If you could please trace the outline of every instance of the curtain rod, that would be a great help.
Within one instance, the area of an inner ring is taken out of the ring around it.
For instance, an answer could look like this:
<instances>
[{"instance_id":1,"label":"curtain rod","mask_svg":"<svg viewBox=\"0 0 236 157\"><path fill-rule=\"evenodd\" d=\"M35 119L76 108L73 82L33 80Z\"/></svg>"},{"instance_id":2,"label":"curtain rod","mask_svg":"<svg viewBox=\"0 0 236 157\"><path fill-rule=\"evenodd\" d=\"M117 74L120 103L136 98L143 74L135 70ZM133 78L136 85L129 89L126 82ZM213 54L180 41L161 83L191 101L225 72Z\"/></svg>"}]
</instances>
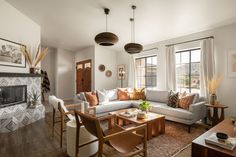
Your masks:
<instances>
[{"instance_id":1,"label":"curtain rod","mask_svg":"<svg viewBox=\"0 0 236 157\"><path fill-rule=\"evenodd\" d=\"M206 37L192 40L188 41L181 42L172 44L166 45L166 47L177 45L187 43L201 40L211 38L215 39L214 38L214 36L208 36L210 37Z\"/></svg>"},{"instance_id":2,"label":"curtain rod","mask_svg":"<svg viewBox=\"0 0 236 157\"><path fill-rule=\"evenodd\" d=\"M157 49L158 51L158 48L156 47L152 48L143 50L143 52L152 50Z\"/></svg>"}]
</instances>

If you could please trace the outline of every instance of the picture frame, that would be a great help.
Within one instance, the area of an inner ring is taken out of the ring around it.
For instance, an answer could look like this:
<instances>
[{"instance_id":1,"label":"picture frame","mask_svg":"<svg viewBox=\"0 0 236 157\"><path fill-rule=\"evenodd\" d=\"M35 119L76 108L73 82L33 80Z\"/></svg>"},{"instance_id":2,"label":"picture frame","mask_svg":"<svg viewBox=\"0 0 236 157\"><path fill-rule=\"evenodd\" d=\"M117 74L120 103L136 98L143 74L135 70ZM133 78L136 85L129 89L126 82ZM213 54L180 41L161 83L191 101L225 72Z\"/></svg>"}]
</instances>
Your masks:
<instances>
[{"instance_id":1,"label":"picture frame","mask_svg":"<svg viewBox=\"0 0 236 157\"><path fill-rule=\"evenodd\" d=\"M125 65L118 65L117 68L117 72L118 80L125 80L125 71L126 73L125 69Z\"/></svg>"},{"instance_id":2,"label":"picture frame","mask_svg":"<svg viewBox=\"0 0 236 157\"><path fill-rule=\"evenodd\" d=\"M229 50L227 56L227 73L228 77L236 77L236 49L232 49L234 50Z\"/></svg>"},{"instance_id":3,"label":"picture frame","mask_svg":"<svg viewBox=\"0 0 236 157\"><path fill-rule=\"evenodd\" d=\"M17 67L22 68L26 68L26 59L25 57L21 51L21 46L27 47L25 45L11 41L6 39L0 38L0 65L3 66Z\"/></svg>"}]
</instances>

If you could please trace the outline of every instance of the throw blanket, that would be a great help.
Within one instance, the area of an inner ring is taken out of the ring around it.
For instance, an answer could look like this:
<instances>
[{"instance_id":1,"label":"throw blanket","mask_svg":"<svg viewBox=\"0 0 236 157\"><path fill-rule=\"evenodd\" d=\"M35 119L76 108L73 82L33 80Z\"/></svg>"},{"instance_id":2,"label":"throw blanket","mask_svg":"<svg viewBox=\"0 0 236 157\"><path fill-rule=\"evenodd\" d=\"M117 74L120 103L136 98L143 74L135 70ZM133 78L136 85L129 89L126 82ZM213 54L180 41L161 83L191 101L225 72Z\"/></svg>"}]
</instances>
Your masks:
<instances>
[{"instance_id":1,"label":"throw blanket","mask_svg":"<svg viewBox=\"0 0 236 157\"><path fill-rule=\"evenodd\" d=\"M45 93L50 92L50 82L46 71L41 70L41 74L43 75L43 80L41 85L42 89L42 92Z\"/></svg>"}]
</instances>

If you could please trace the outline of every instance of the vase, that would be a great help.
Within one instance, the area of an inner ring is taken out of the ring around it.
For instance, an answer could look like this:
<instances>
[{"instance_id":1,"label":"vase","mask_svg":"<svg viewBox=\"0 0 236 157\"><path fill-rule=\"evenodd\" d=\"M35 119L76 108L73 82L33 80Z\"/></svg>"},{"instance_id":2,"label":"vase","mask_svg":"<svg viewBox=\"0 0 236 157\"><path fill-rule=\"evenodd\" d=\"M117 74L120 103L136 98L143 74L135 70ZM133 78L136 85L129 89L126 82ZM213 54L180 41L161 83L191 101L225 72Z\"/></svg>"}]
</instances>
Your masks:
<instances>
[{"instance_id":1,"label":"vase","mask_svg":"<svg viewBox=\"0 0 236 157\"><path fill-rule=\"evenodd\" d=\"M30 69L30 73L33 74L37 73L36 72L36 68L31 67Z\"/></svg>"},{"instance_id":2,"label":"vase","mask_svg":"<svg viewBox=\"0 0 236 157\"><path fill-rule=\"evenodd\" d=\"M211 94L210 97L210 103L211 105L215 105L216 103L217 98L216 94Z\"/></svg>"}]
</instances>

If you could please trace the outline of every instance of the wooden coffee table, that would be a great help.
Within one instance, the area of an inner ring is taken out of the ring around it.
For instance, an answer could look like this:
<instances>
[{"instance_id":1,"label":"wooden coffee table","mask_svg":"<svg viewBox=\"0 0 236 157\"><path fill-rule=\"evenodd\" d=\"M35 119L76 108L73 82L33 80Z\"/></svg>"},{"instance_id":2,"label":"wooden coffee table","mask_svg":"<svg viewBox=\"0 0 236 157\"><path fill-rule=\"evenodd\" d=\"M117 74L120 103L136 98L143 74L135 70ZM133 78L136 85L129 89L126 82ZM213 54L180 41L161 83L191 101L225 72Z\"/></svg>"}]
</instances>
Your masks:
<instances>
[{"instance_id":1,"label":"wooden coffee table","mask_svg":"<svg viewBox=\"0 0 236 157\"><path fill-rule=\"evenodd\" d=\"M130 117L130 118L120 115L120 113L127 111L131 111L131 113L134 109L135 108L131 108L129 109L125 109L112 112L109 112L109 114L114 115L116 115L116 120L118 125L126 125L131 123L132 124L139 125L146 124L147 126L147 139L149 140L153 137L155 137L159 135L160 134L164 134L165 132L165 116L163 115L158 114L150 112L148 112L148 117L144 119L138 119L136 115L134 117Z\"/></svg>"}]
</instances>

